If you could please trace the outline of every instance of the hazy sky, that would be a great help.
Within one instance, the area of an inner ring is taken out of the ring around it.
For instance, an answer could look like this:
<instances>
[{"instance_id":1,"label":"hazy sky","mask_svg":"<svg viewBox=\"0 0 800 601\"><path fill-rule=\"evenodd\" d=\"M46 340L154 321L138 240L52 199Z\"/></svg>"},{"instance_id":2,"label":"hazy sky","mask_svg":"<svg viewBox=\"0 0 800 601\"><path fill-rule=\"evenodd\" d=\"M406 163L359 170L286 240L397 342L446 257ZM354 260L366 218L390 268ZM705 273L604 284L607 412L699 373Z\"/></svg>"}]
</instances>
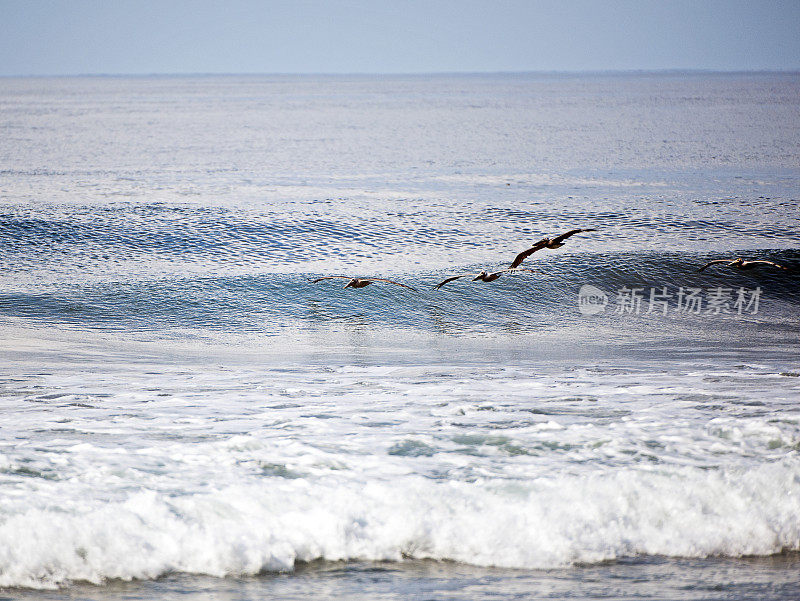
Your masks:
<instances>
[{"instance_id":1,"label":"hazy sky","mask_svg":"<svg viewBox=\"0 0 800 601\"><path fill-rule=\"evenodd\" d=\"M332 0L328 1L296 0L0 0L0 75L40 74L165 73L370 73L424 72L630 70L643 69L800 70L800 0L479 0Z\"/></svg>"}]
</instances>

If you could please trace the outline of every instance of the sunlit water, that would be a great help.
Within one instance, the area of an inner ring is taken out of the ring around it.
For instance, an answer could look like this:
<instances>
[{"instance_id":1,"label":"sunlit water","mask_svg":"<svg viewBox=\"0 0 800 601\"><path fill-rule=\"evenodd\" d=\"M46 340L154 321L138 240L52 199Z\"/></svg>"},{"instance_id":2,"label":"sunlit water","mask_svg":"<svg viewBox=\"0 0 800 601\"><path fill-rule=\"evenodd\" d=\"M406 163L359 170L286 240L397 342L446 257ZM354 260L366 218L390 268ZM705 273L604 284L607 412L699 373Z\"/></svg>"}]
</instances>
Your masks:
<instances>
[{"instance_id":1,"label":"sunlit water","mask_svg":"<svg viewBox=\"0 0 800 601\"><path fill-rule=\"evenodd\" d=\"M178 598L490 598L498 595L548 598L790 598L800 595L796 577L800 562L800 207L800 78L796 75L642 75L631 76L275 77L0 79L0 588L7 598ZM462 279L436 290L432 286L449 275L504 267L531 242L575 227L595 227L525 261L536 272L509 274L490 284ZM722 266L696 271L706 261L737 255L790 266L738 272ZM308 281L321 275L388 276L417 290L382 283L345 290L345 280ZM594 286L596 315L579 311L579 289Z\"/></svg>"}]
</instances>

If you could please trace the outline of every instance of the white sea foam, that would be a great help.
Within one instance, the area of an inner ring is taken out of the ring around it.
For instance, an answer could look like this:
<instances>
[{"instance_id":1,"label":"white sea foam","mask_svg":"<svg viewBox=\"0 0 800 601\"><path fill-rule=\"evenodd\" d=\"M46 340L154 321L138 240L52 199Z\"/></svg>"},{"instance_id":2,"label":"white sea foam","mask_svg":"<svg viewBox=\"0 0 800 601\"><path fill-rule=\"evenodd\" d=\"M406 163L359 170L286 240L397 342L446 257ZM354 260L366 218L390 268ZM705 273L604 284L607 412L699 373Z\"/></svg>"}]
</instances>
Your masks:
<instances>
[{"instance_id":1,"label":"white sea foam","mask_svg":"<svg viewBox=\"0 0 800 601\"><path fill-rule=\"evenodd\" d=\"M232 486L204 494L166 495L150 491L132 492L126 500L112 503L86 503L68 512L60 508L33 509L6 518L0 527L0 586L46 587L77 579L98 582L110 578L150 578L175 571L221 576L292 570L296 561L362 559L399 561L405 556L452 560L474 564L523 568L547 568L641 554L700 557L769 554L800 547L800 468L796 461L744 471L711 472L689 467L669 473L628 469L609 474L541 478L528 483L476 482L438 482L411 476L391 482L362 481L357 478L272 479L259 483Z\"/></svg>"},{"instance_id":2,"label":"white sea foam","mask_svg":"<svg viewBox=\"0 0 800 601\"><path fill-rule=\"evenodd\" d=\"M734 372L701 365L581 369L474 366L426 366L400 365L258 368L249 363L216 367L164 363L137 367L124 362L96 373L79 368L4 378L4 425L0 442L0 586L50 587L78 580L149 578L176 571L218 576L292 570L297 561L359 559L400 561L405 557L444 559L486 566L548 568L642 554L693 557L759 555L800 548L800 412L796 404L798 379L783 377L769 364L738 367Z\"/></svg>"}]
</instances>

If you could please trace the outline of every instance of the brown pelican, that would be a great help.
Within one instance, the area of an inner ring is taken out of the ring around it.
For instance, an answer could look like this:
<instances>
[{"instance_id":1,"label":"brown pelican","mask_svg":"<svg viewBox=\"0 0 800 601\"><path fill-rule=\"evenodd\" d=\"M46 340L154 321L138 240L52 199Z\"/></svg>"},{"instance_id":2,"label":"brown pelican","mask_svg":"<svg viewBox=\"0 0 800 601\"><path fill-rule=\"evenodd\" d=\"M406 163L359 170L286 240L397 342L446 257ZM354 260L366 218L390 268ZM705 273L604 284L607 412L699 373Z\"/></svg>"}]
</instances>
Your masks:
<instances>
[{"instance_id":1,"label":"brown pelican","mask_svg":"<svg viewBox=\"0 0 800 601\"><path fill-rule=\"evenodd\" d=\"M518 254L510 266L510 268L518 267L526 258L535 252L544 248L555 249L559 248L563 246L563 241L575 234L583 232L597 231L593 228L587 229L574 229L553 238L544 238L537 242L530 248Z\"/></svg>"},{"instance_id":2,"label":"brown pelican","mask_svg":"<svg viewBox=\"0 0 800 601\"><path fill-rule=\"evenodd\" d=\"M711 265L720 264L726 264L726 266L742 270L748 270L760 265L768 265L783 270L788 270L788 268L779 264L770 261L762 260L745 260L740 257L734 260L726 259L713 260L701 267L698 271L701 272Z\"/></svg>"},{"instance_id":3,"label":"brown pelican","mask_svg":"<svg viewBox=\"0 0 800 601\"><path fill-rule=\"evenodd\" d=\"M509 268L493 272L482 271L476 274L475 273L463 274L449 277L435 286L435 289L439 289L446 284L457 279L465 277L473 277L472 281L479 281L490 282L499 278L504 273L518 271L535 272L531 269L519 268Z\"/></svg>"},{"instance_id":4,"label":"brown pelican","mask_svg":"<svg viewBox=\"0 0 800 601\"><path fill-rule=\"evenodd\" d=\"M362 288L367 286L376 281L386 282L410 289L416 292L417 290L412 287L392 280L381 278L352 278L349 276L328 276L310 280L313 284L323 280L336 279L345 279L349 280L344 288L354 287L352 288Z\"/></svg>"}]
</instances>

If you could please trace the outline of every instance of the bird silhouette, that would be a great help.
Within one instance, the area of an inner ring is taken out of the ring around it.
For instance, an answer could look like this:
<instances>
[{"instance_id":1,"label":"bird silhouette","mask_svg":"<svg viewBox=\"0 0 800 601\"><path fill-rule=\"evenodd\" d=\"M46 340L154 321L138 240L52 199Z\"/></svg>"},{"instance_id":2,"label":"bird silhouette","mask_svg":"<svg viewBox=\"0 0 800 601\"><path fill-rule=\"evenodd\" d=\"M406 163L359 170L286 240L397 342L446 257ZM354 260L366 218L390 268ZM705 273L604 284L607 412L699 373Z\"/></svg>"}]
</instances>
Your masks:
<instances>
[{"instance_id":1,"label":"bird silhouette","mask_svg":"<svg viewBox=\"0 0 800 601\"><path fill-rule=\"evenodd\" d=\"M578 228L569 231L553 238L546 237L536 242L533 246L517 255L509 268L516 268L528 257L535 252L544 248L553 249L557 249L563 246L563 241L572 236L578 233L584 232L597 231L593 228L582 229Z\"/></svg>"}]
</instances>

